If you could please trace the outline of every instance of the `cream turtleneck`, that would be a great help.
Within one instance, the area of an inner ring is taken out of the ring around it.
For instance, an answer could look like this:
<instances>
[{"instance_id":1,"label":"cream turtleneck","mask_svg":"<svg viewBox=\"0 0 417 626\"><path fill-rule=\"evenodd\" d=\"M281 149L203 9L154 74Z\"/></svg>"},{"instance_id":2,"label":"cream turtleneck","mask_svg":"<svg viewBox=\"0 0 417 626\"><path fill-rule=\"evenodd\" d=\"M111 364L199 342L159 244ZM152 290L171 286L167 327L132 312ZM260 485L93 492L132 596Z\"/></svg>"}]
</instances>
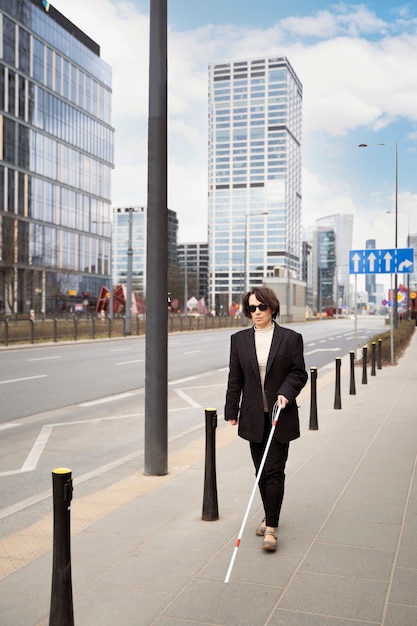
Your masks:
<instances>
[{"instance_id":1,"label":"cream turtleneck","mask_svg":"<svg viewBox=\"0 0 417 626\"><path fill-rule=\"evenodd\" d=\"M264 391L264 386L267 362L270 350L275 324L273 323L269 327L260 329L254 326L255 334L255 345L261 382L263 401L263 408L265 412L269 411L266 398Z\"/></svg>"}]
</instances>

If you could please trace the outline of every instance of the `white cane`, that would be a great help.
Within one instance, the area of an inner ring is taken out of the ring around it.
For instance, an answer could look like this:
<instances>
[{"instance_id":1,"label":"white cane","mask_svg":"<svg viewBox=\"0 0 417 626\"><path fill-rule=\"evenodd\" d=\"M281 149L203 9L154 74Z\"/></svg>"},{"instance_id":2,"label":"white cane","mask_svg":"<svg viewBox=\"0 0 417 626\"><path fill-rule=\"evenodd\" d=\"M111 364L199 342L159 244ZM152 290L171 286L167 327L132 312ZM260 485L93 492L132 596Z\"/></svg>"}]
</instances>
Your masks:
<instances>
[{"instance_id":1,"label":"white cane","mask_svg":"<svg viewBox=\"0 0 417 626\"><path fill-rule=\"evenodd\" d=\"M249 513L256 491L265 463L269 450L272 439L278 419L282 407L275 402L272 413L272 425L262 458L256 477L255 483L252 491L244 517L239 531L235 546L229 566L224 582L228 584L234 563L248 517Z\"/></svg>"}]
</instances>

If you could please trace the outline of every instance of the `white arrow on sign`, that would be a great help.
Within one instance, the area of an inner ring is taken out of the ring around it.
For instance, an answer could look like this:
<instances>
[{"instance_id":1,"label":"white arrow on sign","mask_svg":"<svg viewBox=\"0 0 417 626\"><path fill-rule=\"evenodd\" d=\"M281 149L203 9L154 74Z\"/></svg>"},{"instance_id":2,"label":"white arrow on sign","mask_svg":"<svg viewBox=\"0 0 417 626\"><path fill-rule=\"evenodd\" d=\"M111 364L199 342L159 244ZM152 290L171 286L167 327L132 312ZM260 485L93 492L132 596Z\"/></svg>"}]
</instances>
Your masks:
<instances>
[{"instance_id":1,"label":"white arrow on sign","mask_svg":"<svg viewBox=\"0 0 417 626\"><path fill-rule=\"evenodd\" d=\"M403 271L406 267L407 268L414 264L409 259L405 259L404 261L399 264L398 268L399 272Z\"/></svg>"},{"instance_id":2,"label":"white arrow on sign","mask_svg":"<svg viewBox=\"0 0 417 626\"><path fill-rule=\"evenodd\" d=\"M359 264L361 257L358 253L355 253L352 257L353 265L354 269L354 273L357 273L359 269Z\"/></svg>"},{"instance_id":3,"label":"white arrow on sign","mask_svg":"<svg viewBox=\"0 0 417 626\"><path fill-rule=\"evenodd\" d=\"M370 272L374 272L375 266L375 260L377 259L376 255L372 252L368 257L369 265Z\"/></svg>"},{"instance_id":4,"label":"white arrow on sign","mask_svg":"<svg viewBox=\"0 0 417 626\"><path fill-rule=\"evenodd\" d=\"M385 264L385 271L389 272L390 270L390 268L392 256L388 251L384 256Z\"/></svg>"}]
</instances>

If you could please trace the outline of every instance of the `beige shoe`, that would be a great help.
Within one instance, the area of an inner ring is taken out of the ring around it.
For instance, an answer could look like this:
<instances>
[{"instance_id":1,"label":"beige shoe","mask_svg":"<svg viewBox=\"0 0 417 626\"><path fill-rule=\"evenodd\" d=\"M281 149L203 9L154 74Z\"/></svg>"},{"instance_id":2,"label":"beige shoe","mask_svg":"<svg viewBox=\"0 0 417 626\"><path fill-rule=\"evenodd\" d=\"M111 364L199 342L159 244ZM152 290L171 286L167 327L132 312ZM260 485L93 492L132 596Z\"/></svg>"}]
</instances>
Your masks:
<instances>
[{"instance_id":1,"label":"beige shoe","mask_svg":"<svg viewBox=\"0 0 417 626\"><path fill-rule=\"evenodd\" d=\"M259 536L264 536L266 527L266 519L264 518L261 523L256 529L256 535Z\"/></svg>"},{"instance_id":2,"label":"beige shoe","mask_svg":"<svg viewBox=\"0 0 417 626\"><path fill-rule=\"evenodd\" d=\"M277 529L273 527L266 527L264 534L264 540L262 546L262 548L268 551L276 551L277 547L277 532L276 534Z\"/></svg>"}]
</instances>

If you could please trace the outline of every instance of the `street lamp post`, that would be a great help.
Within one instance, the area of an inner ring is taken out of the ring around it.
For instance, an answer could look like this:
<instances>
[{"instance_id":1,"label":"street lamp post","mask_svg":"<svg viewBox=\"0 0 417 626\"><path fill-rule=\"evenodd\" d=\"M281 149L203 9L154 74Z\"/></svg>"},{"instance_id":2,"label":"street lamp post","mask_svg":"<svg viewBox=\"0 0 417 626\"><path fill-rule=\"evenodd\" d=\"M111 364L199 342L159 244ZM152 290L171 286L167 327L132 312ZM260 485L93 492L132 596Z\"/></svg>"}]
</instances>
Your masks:
<instances>
[{"instance_id":1,"label":"street lamp post","mask_svg":"<svg viewBox=\"0 0 417 626\"><path fill-rule=\"evenodd\" d=\"M263 275L264 283L266 282L268 269L267 264L267 254L268 250L267 241L267 220L268 212L264 210L263 214L264 218L264 235L263 239L264 239L263 243L264 247L264 258L263 265L264 263L263 271Z\"/></svg>"},{"instance_id":2,"label":"street lamp post","mask_svg":"<svg viewBox=\"0 0 417 626\"><path fill-rule=\"evenodd\" d=\"M249 283L248 279L249 269L249 258L248 260L249 255L248 251L249 243L249 213L247 212L245 216L245 233L244 252L245 264L244 287L244 292L247 293L249 289Z\"/></svg>"},{"instance_id":3,"label":"street lamp post","mask_svg":"<svg viewBox=\"0 0 417 626\"><path fill-rule=\"evenodd\" d=\"M395 248L399 247L398 246L398 144L396 141L395 146ZM394 279L394 306L393 310L394 316L394 328L398 328L398 276L395 272Z\"/></svg>"},{"instance_id":4,"label":"street lamp post","mask_svg":"<svg viewBox=\"0 0 417 626\"><path fill-rule=\"evenodd\" d=\"M184 315L188 317L188 255L187 244L184 244Z\"/></svg>"},{"instance_id":5,"label":"street lamp post","mask_svg":"<svg viewBox=\"0 0 417 626\"><path fill-rule=\"evenodd\" d=\"M398 142L395 142L395 248L399 247L398 246ZM398 328L398 277L396 272L394 275L394 288L392 308L392 312L393 324L394 328ZM369 147L368 144L361 143L358 147L363 148ZM385 146L386 144L382 143L376 145L380 146Z\"/></svg>"},{"instance_id":6,"label":"street lamp post","mask_svg":"<svg viewBox=\"0 0 417 626\"><path fill-rule=\"evenodd\" d=\"M267 221L268 211L265 210L259 213L252 213L246 212L245 217L245 229L244 252L245 277L244 282L244 288L245 292L249 292L249 269L250 265L249 256L249 219L251 216L254 217L262 215L264 216L264 239L263 246L264 244L263 275L263 279L265 280L267 276L267 244L266 239L267 225Z\"/></svg>"},{"instance_id":7,"label":"street lamp post","mask_svg":"<svg viewBox=\"0 0 417 626\"><path fill-rule=\"evenodd\" d=\"M113 241L112 240L112 222L110 221L110 236L109 259L109 266L110 282L109 305L109 309L108 316L111 320L113 318L114 310L113 292L113 288L112 259L113 259L112 254Z\"/></svg>"},{"instance_id":8,"label":"street lamp post","mask_svg":"<svg viewBox=\"0 0 417 626\"><path fill-rule=\"evenodd\" d=\"M127 274L126 295L125 318L125 335L131 335L131 328L132 306L132 279L133 259L132 236L133 212L133 208L129 208L129 234L128 239L127 262Z\"/></svg>"}]
</instances>

